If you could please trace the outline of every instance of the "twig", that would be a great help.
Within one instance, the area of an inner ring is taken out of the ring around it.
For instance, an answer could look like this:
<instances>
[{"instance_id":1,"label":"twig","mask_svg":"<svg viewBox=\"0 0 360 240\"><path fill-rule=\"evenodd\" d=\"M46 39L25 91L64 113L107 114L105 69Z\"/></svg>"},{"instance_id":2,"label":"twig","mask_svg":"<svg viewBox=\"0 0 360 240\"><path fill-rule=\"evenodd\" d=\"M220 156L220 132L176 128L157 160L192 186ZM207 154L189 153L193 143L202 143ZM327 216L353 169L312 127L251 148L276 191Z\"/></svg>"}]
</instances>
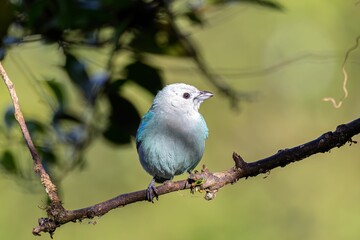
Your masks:
<instances>
[{"instance_id":1,"label":"twig","mask_svg":"<svg viewBox=\"0 0 360 240\"><path fill-rule=\"evenodd\" d=\"M57 193L56 187L51 180L50 177L44 169L39 156L37 152L28 130L22 113L20 107L14 85L8 76L1 62L0 63L0 74L3 79L5 84L7 87L11 97L13 103L15 119L17 120L19 124L24 138L31 155L34 162L34 171L41 177L41 182L45 188L46 192L51 200L52 204L61 205L61 201Z\"/></svg>"},{"instance_id":2,"label":"twig","mask_svg":"<svg viewBox=\"0 0 360 240\"><path fill-rule=\"evenodd\" d=\"M205 191L205 199L210 200L214 198L219 189L229 184L236 183L239 179L257 176L257 175L267 173L271 170L278 167L284 167L289 164L301 160L317 153L323 153L328 151L333 148L342 146L348 142L351 144L356 142L350 138L360 133L360 118L347 124L339 125L334 132L327 132L316 139L307 143L288 149L278 151L275 155L250 163L246 163L238 154L234 153L233 158L235 166L225 171L212 173L204 167L201 172L196 172L190 175L188 179L174 182L167 182L157 188L158 195L163 195L168 193L187 189ZM38 236L42 232L49 232L52 234L57 228L66 223L80 221L87 218L89 219L106 214L110 210L140 201L146 201L146 190L133 192L120 195L108 200L89 207L76 210L66 210L53 205L49 207L47 211L49 218L40 218L38 226L33 229L33 234Z\"/></svg>"},{"instance_id":3,"label":"twig","mask_svg":"<svg viewBox=\"0 0 360 240\"><path fill-rule=\"evenodd\" d=\"M210 200L215 197L219 189L229 184L236 183L239 179L256 176L260 174L267 173L271 170L278 167L284 167L289 164L301 160L317 153L323 153L328 151L333 148L342 146L348 142L357 143L350 138L360 133L360 118L347 124L339 125L334 132L328 132L322 135L317 139L290 149L280 150L275 155L250 163L246 163L238 154L234 153L233 158L235 166L225 171L212 173L204 167L201 172L196 172L190 175L188 179L174 182L169 182L157 187L158 195L163 195L171 192L188 189L206 191L205 199ZM66 210L62 205L55 186L46 172L43 167L39 156L32 141L19 105L18 100L13 83L10 81L0 61L0 74L9 90L14 105L15 113L15 117L19 124L25 140L34 161L34 170L39 175L47 193L51 201L51 205L46 209L48 217L39 219L37 227L33 228L33 234L38 236L42 232L49 232L51 237L57 228L69 222L73 222L80 221L87 218L91 219L97 216L101 216L113 209L137 202L142 201L146 201L146 190L139 191L120 195L111 199L94 205L89 207L76 210Z\"/></svg>"},{"instance_id":4,"label":"twig","mask_svg":"<svg viewBox=\"0 0 360 240\"><path fill-rule=\"evenodd\" d=\"M343 80L342 91L343 89L343 95L341 99L340 99L338 103L336 101L333 97L327 97L323 98L323 101L330 101L333 105L334 108L339 108L341 107L343 102L348 96L347 84L348 80L348 74L346 68L346 64L348 60L350 53L357 49L359 45L360 36L359 35L356 39L356 42L354 46L347 50L342 66Z\"/></svg>"}]
</instances>

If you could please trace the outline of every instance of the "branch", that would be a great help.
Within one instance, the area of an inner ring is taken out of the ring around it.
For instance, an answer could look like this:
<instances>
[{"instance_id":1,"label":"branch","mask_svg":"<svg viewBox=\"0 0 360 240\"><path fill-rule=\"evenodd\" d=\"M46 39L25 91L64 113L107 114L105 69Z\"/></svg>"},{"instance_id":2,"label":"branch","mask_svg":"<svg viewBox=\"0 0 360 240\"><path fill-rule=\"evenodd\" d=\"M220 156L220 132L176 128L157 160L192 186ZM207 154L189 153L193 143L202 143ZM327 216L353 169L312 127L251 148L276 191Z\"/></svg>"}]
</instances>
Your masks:
<instances>
[{"instance_id":1,"label":"branch","mask_svg":"<svg viewBox=\"0 0 360 240\"><path fill-rule=\"evenodd\" d=\"M225 171L212 173L204 167L201 171L190 174L189 179L172 182L167 182L157 187L158 195L162 195L180 190L191 189L192 192L197 191L205 191L205 200L213 200L219 189L229 184L235 184L239 179L256 176L260 174L267 173L271 170L278 167L284 167L289 164L301 160L317 153L323 153L328 151L333 148L342 146L348 142L351 144L356 142L350 138L360 133L360 118L347 124L339 125L334 132L327 132L316 139L307 143L288 149L280 150L275 155L250 163L246 163L238 154L234 153L232 158L235 162L235 166ZM47 210L49 218L40 218L38 226L33 229L33 234L38 235L42 232L50 232L51 235L58 227L69 222L74 222L101 216L113 209L137 202L142 201L147 201L146 196L146 190L143 190L120 195L108 200L89 207L76 210L71 210L59 209L55 206L51 205Z\"/></svg>"},{"instance_id":2,"label":"branch","mask_svg":"<svg viewBox=\"0 0 360 240\"><path fill-rule=\"evenodd\" d=\"M173 182L167 182L157 187L158 195L163 195L171 192L188 189L192 191L205 191L205 199L210 200L214 199L219 189L229 184L235 183L242 178L246 178L256 176L260 174L267 173L271 170L278 167L284 167L293 162L299 161L317 153L324 153L336 147L340 147L349 142L351 144L357 142L352 140L352 137L360 133L360 118L346 124L339 125L334 132L327 132L316 139L307 143L288 149L278 151L275 155L250 163L246 163L238 154L234 153L232 158L235 162L235 166L225 171L212 173L204 167L201 171L190 174L189 179ZM137 191L120 195L108 200L89 207L75 210L67 210L62 206L61 201L56 191L56 187L52 182L49 176L44 169L39 156L32 141L19 105L18 100L13 83L10 81L0 61L0 74L9 90L14 105L15 113L15 117L19 124L25 140L33 159L35 172L40 175L41 181L52 203L46 209L48 217L39 219L37 227L33 228L33 234L38 236L42 232L49 232L51 237L57 228L69 222L74 222L101 216L113 209L137 202L147 200L146 195L146 190Z\"/></svg>"},{"instance_id":3,"label":"branch","mask_svg":"<svg viewBox=\"0 0 360 240\"><path fill-rule=\"evenodd\" d=\"M26 143L31 155L34 162L34 171L40 176L42 185L43 185L52 203L58 205L62 205L59 197L57 194L56 186L54 185L49 176L44 169L39 156L37 152L28 130L22 113L20 107L14 85L11 81L6 72L1 62L0 63L0 74L3 79L5 84L7 87L11 97L13 103L14 111L15 118L19 124L22 133Z\"/></svg>"}]
</instances>

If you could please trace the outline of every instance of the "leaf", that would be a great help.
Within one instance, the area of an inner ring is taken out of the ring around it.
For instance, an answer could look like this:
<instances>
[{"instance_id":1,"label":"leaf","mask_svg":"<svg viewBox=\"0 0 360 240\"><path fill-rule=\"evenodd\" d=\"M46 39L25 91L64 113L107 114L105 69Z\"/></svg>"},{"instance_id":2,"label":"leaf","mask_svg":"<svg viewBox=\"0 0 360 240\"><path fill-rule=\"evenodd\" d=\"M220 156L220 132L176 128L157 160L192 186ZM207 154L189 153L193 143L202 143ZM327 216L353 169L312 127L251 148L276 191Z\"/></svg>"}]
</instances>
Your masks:
<instances>
[{"instance_id":1,"label":"leaf","mask_svg":"<svg viewBox=\"0 0 360 240\"><path fill-rule=\"evenodd\" d=\"M9 36L7 36L3 38L3 44L6 45L18 44L22 42L22 39L20 38Z\"/></svg>"},{"instance_id":2,"label":"leaf","mask_svg":"<svg viewBox=\"0 0 360 240\"><path fill-rule=\"evenodd\" d=\"M163 87L163 81L159 69L144 63L138 60L133 63L130 64L125 67L125 71L127 72L127 79L134 81L136 83L147 90L154 95L156 95L159 90Z\"/></svg>"},{"instance_id":3,"label":"leaf","mask_svg":"<svg viewBox=\"0 0 360 240\"><path fill-rule=\"evenodd\" d=\"M189 11L184 14L193 24L203 26L204 24L204 22L201 16L197 12L193 11Z\"/></svg>"},{"instance_id":4,"label":"leaf","mask_svg":"<svg viewBox=\"0 0 360 240\"><path fill-rule=\"evenodd\" d=\"M109 141L115 144L128 144L131 140L131 136L135 136L138 127L140 122L140 116L136 109L131 102L126 99L118 94L116 87L113 87L107 96L111 107L107 126L102 135ZM119 81L117 81L112 84L119 86Z\"/></svg>"},{"instance_id":5,"label":"leaf","mask_svg":"<svg viewBox=\"0 0 360 240\"><path fill-rule=\"evenodd\" d=\"M9 106L6 110L4 117L4 121L7 129L10 129L12 127L16 120L14 114L14 108L11 106Z\"/></svg>"},{"instance_id":6,"label":"leaf","mask_svg":"<svg viewBox=\"0 0 360 240\"><path fill-rule=\"evenodd\" d=\"M174 56L188 56L186 48L182 42L182 36L179 36L169 23L170 22L157 22L150 25L140 29L131 41L130 46L138 52L145 52L155 54L164 54Z\"/></svg>"},{"instance_id":7,"label":"leaf","mask_svg":"<svg viewBox=\"0 0 360 240\"><path fill-rule=\"evenodd\" d=\"M8 173L13 174L17 172L18 171L17 167L15 163L15 159L13 155L10 151L6 150L1 157L0 162L0 166L2 166Z\"/></svg>"},{"instance_id":8,"label":"leaf","mask_svg":"<svg viewBox=\"0 0 360 240\"><path fill-rule=\"evenodd\" d=\"M28 120L27 122L26 120L26 125L29 131L30 135L35 135L37 133L44 133L45 131L45 125L42 123L36 120Z\"/></svg>"},{"instance_id":9,"label":"leaf","mask_svg":"<svg viewBox=\"0 0 360 240\"><path fill-rule=\"evenodd\" d=\"M282 5L273 1L263 0L241 0L238 2L245 2L258 5L264 7L270 8L274 10L283 11L284 9Z\"/></svg>"},{"instance_id":10,"label":"leaf","mask_svg":"<svg viewBox=\"0 0 360 240\"><path fill-rule=\"evenodd\" d=\"M68 120L72 122L78 123L82 123L82 122L78 117L66 112L61 109L60 109L54 113L52 120L52 124L59 124L60 121L64 120Z\"/></svg>"},{"instance_id":11,"label":"leaf","mask_svg":"<svg viewBox=\"0 0 360 240\"><path fill-rule=\"evenodd\" d=\"M66 60L65 65L64 67L72 82L79 88L86 99L87 99L91 98L89 96L91 88L91 84L84 64L78 60L75 56L69 53L66 53Z\"/></svg>"},{"instance_id":12,"label":"leaf","mask_svg":"<svg viewBox=\"0 0 360 240\"><path fill-rule=\"evenodd\" d=\"M283 6L280 4L276 2L268 0L236 0L232 1L226 0L215 0L214 3L215 4L223 4L236 2L243 3L248 3L252 4L259 5L262 7L265 7L270 8L274 10L278 10L280 11L284 10Z\"/></svg>"},{"instance_id":13,"label":"leaf","mask_svg":"<svg viewBox=\"0 0 360 240\"><path fill-rule=\"evenodd\" d=\"M52 148L50 147L38 147L37 149L41 157L43 163L45 162L49 164L55 164L57 162L57 158L55 153L54 153Z\"/></svg>"},{"instance_id":14,"label":"leaf","mask_svg":"<svg viewBox=\"0 0 360 240\"><path fill-rule=\"evenodd\" d=\"M88 94L89 99L87 100L91 103L94 104L98 96L102 91L109 80L109 76L107 73L103 72L99 72L94 74L90 77L90 90Z\"/></svg>"},{"instance_id":15,"label":"leaf","mask_svg":"<svg viewBox=\"0 0 360 240\"><path fill-rule=\"evenodd\" d=\"M5 47L0 47L0 61L2 61L4 59L5 55L6 52Z\"/></svg>"},{"instance_id":16,"label":"leaf","mask_svg":"<svg viewBox=\"0 0 360 240\"><path fill-rule=\"evenodd\" d=\"M60 140L69 144L72 144L77 146L78 147L83 145L87 139L87 132L85 129L84 124L81 120L81 119L69 113L65 112L60 109L53 115L52 124L57 135Z\"/></svg>"},{"instance_id":17,"label":"leaf","mask_svg":"<svg viewBox=\"0 0 360 240\"><path fill-rule=\"evenodd\" d=\"M64 90L61 83L58 82L53 80L49 80L51 81L45 81L45 82L50 89L54 95L57 101L58 105L60 109L63 109L66 101L65 96Z\"/></svg>"},{"instance_id":18,"label":"leaf","mask_svg":"<svg viewBox=\"0 0 360 240\"><path fill-rule=\"evenodd\" d=\"M78 0L77 2L79 7L84 9L91 10L95 10L97 11L102 9L100 9L101 5L101 1L99 0Z\"/></svg>"}]
</instances>

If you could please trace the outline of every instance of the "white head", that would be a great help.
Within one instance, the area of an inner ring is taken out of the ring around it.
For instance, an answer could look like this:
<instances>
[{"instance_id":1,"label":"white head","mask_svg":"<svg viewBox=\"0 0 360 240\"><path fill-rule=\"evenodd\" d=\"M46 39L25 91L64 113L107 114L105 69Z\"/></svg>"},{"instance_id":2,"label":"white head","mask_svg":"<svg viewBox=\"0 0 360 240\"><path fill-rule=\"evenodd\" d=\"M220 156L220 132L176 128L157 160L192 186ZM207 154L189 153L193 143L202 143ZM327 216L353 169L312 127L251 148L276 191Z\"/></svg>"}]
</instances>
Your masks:
<instances>
[{"instance_id":1,"label":"white head","mask_svg":"<svg viewBox=\"0 0 360 240\"><path fill-rule=\"evenodd\" d=\"M154 100L152 108L168 108L181 109L187 111L195 111L197 112L199 108L201 103L205 100L213 96L212 92L205 91L201 91L193 86L182 83L176 83L168 85L161 90L156 96Z\"/></svg>"}]
</instances>

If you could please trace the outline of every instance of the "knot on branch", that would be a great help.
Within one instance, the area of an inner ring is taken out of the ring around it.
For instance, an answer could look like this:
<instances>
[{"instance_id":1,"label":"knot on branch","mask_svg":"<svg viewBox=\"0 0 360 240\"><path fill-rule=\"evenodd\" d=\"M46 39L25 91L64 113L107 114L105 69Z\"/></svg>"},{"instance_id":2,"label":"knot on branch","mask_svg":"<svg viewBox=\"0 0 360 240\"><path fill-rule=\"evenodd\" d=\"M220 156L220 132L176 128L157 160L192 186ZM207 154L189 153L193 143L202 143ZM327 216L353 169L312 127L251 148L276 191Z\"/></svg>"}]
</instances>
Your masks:
<instances>
[{"instance_id":1,"label":"knot on branch","mask_svg":"<svg viewBox=\"0 0 360 240\"><path fill-rule=\"evenodd\" d=\"M241 177L243 175L247 173L249 168L247 163L243 160L241 156L234 152L233 155L233 159L235 162L235 167L223 172L213 173L208 170L204 164L201 172L195 171L191 173L187 181L187 184L190 184L191 194L197 191L201 192L204 191L206 192L204 198L207 200L213 200L216 196L219 189L228 184L232 184L238 181Z\"/></svg>"},{"instance_id":2,"label":"knot on branch","mask_svg":"<svg viewBox=\"0 0 360 240\"><path fill-rule=\"evenodd\" d=\"M61 204L62 203L51 203L50 207L49 205L46 210L49 217L49 218L53 219L58 222L61 222L61 218L62 219L66 216L66 212L67 213L65 209Z\"/></svg>"},{"instance_id":3,"label":"knot on branch","mask_svg":"<svg viewBox=\"0 0 360 240\"><path fill-rule=\"evenodd\" d=\"M38 221L38 226L34 228L33 227L32 234L36 236L40 236L40 233L43 232L47 232L49 233L51 238L53 238L53 233L55 232L56 228L60 226L61 225L54 220L49 218L39 218Z\"/></svg>"},{"instance_id":4,"label":"knot on branch","mask_svg":"<svg viewBox=\"0 0 360 240\"><path fill-rule=\"evenodd\" d=\"M217 183L219 183L222 181L216 175L212 173L207 169L205 165L203 165L201 172L195 171L191 173L187 181L188 184L190 184L190 189L191 193L200 192L205 191L206 193L204 197L206 200L210 200L214 199L218 190Z\"/></svg>"},{"instance_id":5,"label":"knot on branch","mask_svg":"<svg viewBox=\"0 0 360 240\"><path fill-rule=\"evenodd\" d=\"M66 216L66 212L67 213L63 206L59 203L52 203L51 205L46 208L46 209L48 216L47 218L39 218L38 221L38 226L34 228L33 227L32 234L39 237L41 232L47 232L49 233L51 238L53 238L53 235L56 229L56 228L61 226L62 218L63 220Z\"/></svg>"}]
</instances>

